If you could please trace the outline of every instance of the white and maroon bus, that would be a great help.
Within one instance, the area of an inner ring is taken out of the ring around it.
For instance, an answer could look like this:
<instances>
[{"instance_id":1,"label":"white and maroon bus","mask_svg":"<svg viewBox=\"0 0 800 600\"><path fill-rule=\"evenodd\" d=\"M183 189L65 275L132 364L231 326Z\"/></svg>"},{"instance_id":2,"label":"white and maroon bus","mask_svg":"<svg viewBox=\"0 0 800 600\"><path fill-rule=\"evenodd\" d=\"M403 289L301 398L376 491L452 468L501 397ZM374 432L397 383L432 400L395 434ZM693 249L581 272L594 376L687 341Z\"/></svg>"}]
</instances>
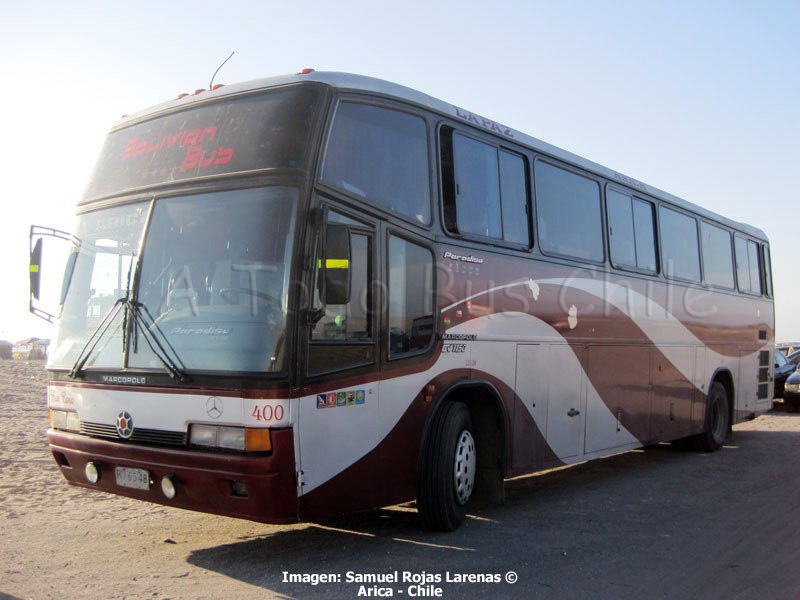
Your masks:
<instances>
[{"instance_id":1,"label":"white and maroon bus","mask_svg":"<svg viewBox=\"0 0 800 600\"><path fill-rule=\"evenodd\" d=\"M109 134L69 235L36 227L32 236L32 306L39 296L41 239L54 234L71 241L49 360L50 449L68 483L172 506L271 523L319 519L415 499L425 525L449 531L461 523L470 500L502 500L503 479L669 440L708 452L721 447L733 424L770 409L774 316L768 242L765 234L499 124L411 89L367 77L307 70L299 74L228 86L186 96L123 119Z\"/></svg>"}]
</instances>

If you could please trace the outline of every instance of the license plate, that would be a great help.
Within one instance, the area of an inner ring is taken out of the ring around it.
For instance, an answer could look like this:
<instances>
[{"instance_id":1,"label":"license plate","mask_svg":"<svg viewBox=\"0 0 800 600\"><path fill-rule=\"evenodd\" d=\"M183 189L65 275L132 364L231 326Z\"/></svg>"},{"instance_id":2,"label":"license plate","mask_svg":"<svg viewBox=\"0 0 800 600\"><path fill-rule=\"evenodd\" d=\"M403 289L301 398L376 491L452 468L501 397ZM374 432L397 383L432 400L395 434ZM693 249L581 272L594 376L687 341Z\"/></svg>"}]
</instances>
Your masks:
<instances>
[{"instance_id":1,"label":"license plate","mask_svg":"<svg viewBox=\"0 0 800 600\"><path fill-rule=\"evenodd\" d=\"M149 490L150 477L148 471L143 469L120 467L115 467L115 476L117 485L130 488L142 490Z\"/></svg>"}]
</instances>

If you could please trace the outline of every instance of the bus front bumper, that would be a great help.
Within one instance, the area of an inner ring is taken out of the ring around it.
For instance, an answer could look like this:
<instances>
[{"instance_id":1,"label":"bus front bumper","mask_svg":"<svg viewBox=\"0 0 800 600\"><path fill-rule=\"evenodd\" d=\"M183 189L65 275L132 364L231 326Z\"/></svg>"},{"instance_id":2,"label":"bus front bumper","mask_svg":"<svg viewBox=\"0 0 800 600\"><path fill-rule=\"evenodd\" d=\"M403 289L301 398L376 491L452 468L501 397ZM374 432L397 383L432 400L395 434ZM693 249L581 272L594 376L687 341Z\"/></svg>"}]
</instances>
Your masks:
<instances>
[{"instance_id":1,"label":"bus front bumper","mask_svg":"<svg viewBox=\"0 0 800 600\"><path fill-rule=\"evenodd\" d=\"M138 499L186 509L270 523L292 523L298 520L298 508L293 437L292 429L275 430L271 432L273 452L265 456L207 452L138 445L99 439L50 429L47 433L51 451L64 476L70 484ZM149 490L143 490L117 485L115 467L142 469L149 473ZM170 475L177 490L174 499L167 499L161 488L161 479ZM88 481L85 471L88 462L93 462L101 475L94 485ZM241 494L246 487L246 495Z\"/></svg>"}]
</instances>

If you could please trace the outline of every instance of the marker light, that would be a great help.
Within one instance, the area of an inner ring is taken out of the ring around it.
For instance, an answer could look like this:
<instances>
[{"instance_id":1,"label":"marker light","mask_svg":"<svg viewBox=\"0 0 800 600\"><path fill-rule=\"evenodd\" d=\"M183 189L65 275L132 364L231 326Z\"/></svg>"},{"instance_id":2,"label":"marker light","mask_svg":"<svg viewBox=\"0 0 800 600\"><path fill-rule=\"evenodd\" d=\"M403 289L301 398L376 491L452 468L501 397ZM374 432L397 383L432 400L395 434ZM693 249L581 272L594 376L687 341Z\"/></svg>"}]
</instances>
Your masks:
<instances>
[{"instance_id":1,"label":"marker light","mask_svg":"<svg viewBox=\"0 0 800 600\"><path fill-rule=\"evenodd\" d=\"M187 93L180 93L177 97L177 99L181 99L188 96L190 95Z\"/></svg>"},{"instance_id":2,"label":"marker light","mask_svg":"<svg viewBox=\"0 0 800 600\"><path fill-rule=\"evenodd\" d=\"M172 499L176 496L177 490L176 484L172 476L167 475L161 478L161 489L167 499Z\"/></svg>"},{"instance_id":3,"label":"marker light","mask_svg":"<svg viewBox=\"0 0 800 600\"><path fill-rule=\"evenodd\" d=\"M224 87L224 84L216 84L211 87L212 92L213 91Z\"/></svg>"},{"instance_id":4,"label":"marker light","mask_svg":"<svg viewBox=\"0 0 800 600\"><path fill-rule=\"evenodd\" d=\"M260 452L271 451L271 441L269 429L265 428L247 428L245 431L245 450L249 452L259 451Z\"/></svg>"},{"instance_id":5,"label":"marker light","mask_svg":"<svg viewBox=\"0 0 800 600\"><path fill-rule=\"evenodd\" d=\"M311 68L303 68L300 72L299 74L304 75L309 74L314 72L315 70Z\"/></svg>"},{"instance_id":6,"label":"marker light","mask_svg":"<svg viewBox=\"0 0 800 600\"><path fill-rule=\"evenodd\" d=\"M197 89L194 91L194 95L197 95L207 90L200 88L202 89Z\"/></svg>"},{"instance_id":7,"label":"marker light","mask_svg":"<svg viewBox=\"0 0 800 600\"><path fill-rule=\"evenodd\" d=\"M92 484L96 484L99 480L100 476L100 472L96 465L92 462L88 462L85 467L85 475L88 481Z\"/></svg>"}]
</instances>

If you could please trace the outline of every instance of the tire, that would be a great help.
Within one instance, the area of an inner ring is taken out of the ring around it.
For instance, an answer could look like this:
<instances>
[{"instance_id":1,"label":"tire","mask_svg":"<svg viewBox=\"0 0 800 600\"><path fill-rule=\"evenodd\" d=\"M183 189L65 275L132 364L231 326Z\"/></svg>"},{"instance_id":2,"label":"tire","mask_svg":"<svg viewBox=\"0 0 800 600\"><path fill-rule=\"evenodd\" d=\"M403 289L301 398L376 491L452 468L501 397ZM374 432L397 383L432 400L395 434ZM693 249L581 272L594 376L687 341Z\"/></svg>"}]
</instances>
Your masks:
<instances>
[{"instance_id":1,"label":"tire","mask_svg":"<svg viewBox=\"0 0 800 600\"><path fill-rule=\"evenodd\" d=\"M796 413L800 411L800 399L792 398L788 400L784 398L785 408L789 411L787 412Z\"/></svg>"},{"instance_id":2,"label":"tire","mask_svg":"<svg viewBox=\"0 0 800 600\"><path fill-rule=\"evenodd\" d=\"M477 460L477 456L469 410L462 402L448 402L440 407L431 424L422 458L418 482L417 505L424 527L435 530L452 531L461 525L465 518L465 510L474 489Z\"/></svg>"},{"instance_id":3,"label":"tire","mask_svg":"<svg viewBox=\"0 0 800 600\"><path fill-rule=\"evenodd\" d=\"M710 390L706 407L705 432L694 436L694 446L696 450L703 452L711 452L720 450L728 436L731 427L728 395L725 387L720 382L715 382Z\"/></svg>"}]
</instances>

